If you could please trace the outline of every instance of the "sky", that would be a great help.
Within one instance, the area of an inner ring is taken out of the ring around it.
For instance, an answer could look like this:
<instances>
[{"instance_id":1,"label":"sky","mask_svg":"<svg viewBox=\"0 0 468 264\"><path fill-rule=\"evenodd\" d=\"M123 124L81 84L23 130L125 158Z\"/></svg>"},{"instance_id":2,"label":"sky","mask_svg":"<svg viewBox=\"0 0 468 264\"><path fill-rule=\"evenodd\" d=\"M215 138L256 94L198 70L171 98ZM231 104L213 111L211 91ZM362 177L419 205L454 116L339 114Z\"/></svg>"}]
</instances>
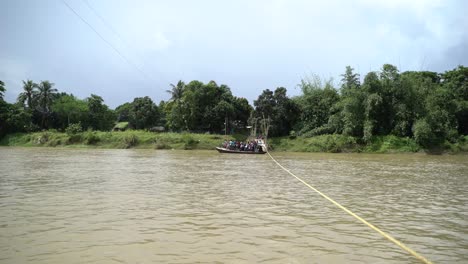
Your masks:
<instances>
[{"instance_id":1,"label":"sky","mask_svg":"<svg viewBox=\"0 0 468 264\"><path fill-rule=\"evenodd\" d=\"M171 97L166 91L180 80L187 82L194 80L206 82L213 80L218 84L227 84L235 96L246 98L252 103L263 90L286 87L290 96L300 95L299 82L314 73L325 79L334 78L336 87L339 87L340 76L348 64L363 76L370 71L378 71L384 63L390 63L402 70L426 70L443 72L468 63L468 1L434 0L355 0L351 1L265 0L210 1L102 0L0 0L0 80L5 82L7 90L5 96L7 101L14 102L22 89L22 80L30 79L35 81L48 80L55 83L55 88L84 99L94 93L103 97L106 104L113 108L136 97L150 96L156 104Z\"/></svg>"}]
</instances>

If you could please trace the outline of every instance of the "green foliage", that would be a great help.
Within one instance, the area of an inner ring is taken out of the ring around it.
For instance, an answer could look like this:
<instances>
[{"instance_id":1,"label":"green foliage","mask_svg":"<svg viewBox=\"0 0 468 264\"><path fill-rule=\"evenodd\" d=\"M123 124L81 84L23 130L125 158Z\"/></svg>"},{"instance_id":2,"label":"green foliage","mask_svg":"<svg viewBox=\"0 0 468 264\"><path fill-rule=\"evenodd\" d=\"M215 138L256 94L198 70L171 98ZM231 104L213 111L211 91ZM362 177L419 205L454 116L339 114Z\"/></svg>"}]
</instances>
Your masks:
<instances>
[{"instance_id":1,"label":"green foliage","mask_svg":"<svg viewBox=\"0 0 468 264\"><path fill-rule=\"evenodd\" d=\"M117 122L128 122L130 119L130 112L132 108L132 103L125 103L119 106L115 109L115 113L117 117Z\"/></svg>"},{"instance_id":2,"label":"green foliage","mask_svg":"<svg viewBox=\"0 0 468 264\"><path fill-rule=\"evenodd\" d=\"M8 131L27 132L32 131L34 128L31 123L31 113L28 111L17 105L10 105L8 108L6 118L6 122L8 125Z\"/></svg>"},{"instance_id":3,"label":"green foliage","mask_svg":"<svg viewBox=\"0 0 468 264\"><path fill-rule=\"evenodd\" d=\"M3 101L4 94L6 90L4 82L0 80L0 101Z\"/></svg>"},{"instance_id":4,"label":"green foliage","mask_svg":"<svg viewBox=\"0 0 468 264\"><path fill-rule=\"evenodd\" d=\"M233 96L229 87L225 85L218 86L213 80L206 84L198 81L192 81L187 84L180 82L176 85L171 85L172 89L168 91L172 96L171 101L160 105L165 109L161 109L164 113L167 125L171 129L175 131L198 131L196 132L208 131L214 133L220 133L224 132L226 119L228 132L243 129L246 125L252 109L248 102L245 98L240 98Z\"/></svg>"},{"instance_id":5,"label":"green foliage","mask_svg":"<svg viewBox=\"0 0 468 264\"><path fill-rule=\"evenodd\" d=\"M120 130L124 130L128 128L129 124L129 122L119 122L113 127L116 129Z\"/></svg>"},{"instance_id":6,"label":"green foliage","mask_svg":"<svg viewBox=\"0 0 468 264\"><path fill-rule=\"evenodd\" d=\"M169 144L162 140L158 139L157 141L156 139L155 145L155 149L171 149L170 144Z\"/></svg>"},{"instance_id":7,"label":"green foliage","mask_svg":"<svg viewBox=\"0 0 468 264\"><path fill-rule=\"evenodd\" d=\"M69 136L74 135L75 135L82 132L82 126L80 122L76 123L73 123L68 126L65 131Z\"/></svg>"},{"instance_id":8,"label":"green foliage","mask_svg":"<svg viewBox=\"0 0 468 264\"><path fill-rule=\"evenodd\" d=\"M213 81L206 83L194 80L188 83L181 81L170 87L171 99L167 102L162 101L157 107L149 97L136 98L130 103L126 103L111 111L102 97L92 94L83 101L70 94L59 93L50 81L43 81L37 84L31 80L23 81L23 90L18 96L17 104L9 104L2 99L5 91L4 83L0 81L0 137L17 132L32 132L47 128L52 136L33 133L37 138L28 140L33 146L39 137L39 145L92 145L98 147L138 147L191 149L196 148L209 148L220 143L210 136L206 138L194 133L188 136L166 133L157 134L138 131L128 131L116 133L100 132L110 130L116 122L128 122L130 129L150 129L155 126L164 126L171 131L228 134L242 134L244 138L248 133L246 126L256 124L257 133L265 120L269 120L269 136L286 136L289 143L302 142L305 146L297 149L337 152L347 151L346 139L352 138L362 151L388 152L398 148L417 152L418 146L429 149L463 150L466 145L462 140L468 133L468 67L460 66L444 73L421 71L400 72L394 65L384 64L379 71L366 73L362 82L359 75L349 65L342 76L340 90L335 89L332 80L323 80L315 75L301 80L300 86L302 94L291 99L283 86L273 90L265 89L254 102L254 111L247 99L234 96L227 85L219 85ZM73 131L72 124L81 123L82 128L96 130L87 132ZM67 131L67 135L56 133L51 130Z\"/></svg>"},{"instance_id":9,"label":"green foliage","mask_svg":"<svg viewBox=\"0 0 468 264\"><path fill-rule=\"evenodd\" d=\"M140 130L136 131L114 132L88 131L69 136L65 133L51 131L27 133L14 133L6 135L0 142L1 146L43 146L52 147L56 146L72 148L131 148L164 149L202 149L211 150L221 142L224 136L220 135L167 133L156 134ZM374 136L369 144L361 144L359 138L334 134L336 135L324 135L308 138L297 136L294 140L287 137L270 138L268 142L271 146L270 150L281 151L324 152L358 152L381 153L406 152L419 152L421 148L414 139L406 137L388 136ZM440 149L453 153L468 151L468 136L460 137L454 142L446 141Z\"/></svg>"},{"instance_id":10,"label":"green foliage","mask_svg":"<svg viewBox=\"0 0 468 264\"><path fill-rule=\"evenodd\" d=\"M171 93L171 100L176 101L178 101L182 99L184 93L185 87L185 83L181 80L180 79L176 85L172 84L170 84L171 88L171 90L166 90L170 95Z\"/></svg>"},{"instance_id":11,"label":"green foliage","mask_svg":"<svg viewBox=\"0 0 468 264\"><path fill-rule=\"evenodd\" d=\"M443 81L442 85L446 90L452 97L452 102L453 104L451 109L453 113L454 118L457 124L457 129L460 134L464 135L468 135L468 67L460 66L453 70L445 72L441 77Z\"/></svg>"},{"instance_id":12,"label":"green foliage","mask_svg":"<svg viewBox=\"0 0 468 264\"><path fill-rule=\"evenodd\" d=\"M57 89L53 88L54 84L48 81L42 81L37 85L38 91L37 96L33 99L41 116L40 124L41 128L48 128L50 124L51 114L52 114L51 109L52 104L57 94Z\"/></svg>"},{"instance_id":13,"label":"green foliage","mask_svg":"<svg viewBox=\"0 0 468 264\"><path fill-rule=\"evenodd\" d=\"M148 96L140 98L135 98L133 102L132 101L132 106L129 113L129 122L132 127L136 129L141 129L150 128L158 124L159 116L159 111L157 107L150 98Z\"/></svg>"},{"instance_id":14,"label":"green foliage","mask_svg":"<svg viewBox=\"0 0 468 264\"><path fill-rule=\"evenodd\" d=\"M271 138L268 143L275 151L289 151L312 152L329 152L333 153L346 152L353 152L357 151L358 147L357 143L356 138L349 136L338 135L322 135L308 138L300 137L293 139L286 137Z\"/></svg>"},{"instance_id":15,"label":"green foliage","mask_svg":"<svg viewBox=\"0 0 468 264\"><path fill-rule=\"evenodd\" d=\"M10 104L0 99L0 138L4 136L4 135L8 133L21 132L29 132L35 130L35 128L31 122L31 113L19 105L15 104Z\"/></svg>"},{"instance_id":16,"label":"green foliage","mask_svg":"<svg viewBox=\"0 0 468 264\"><path fill-rule=\"evenodd\" d=\"M287 90L283 87L279 87L273 92L268 89L264 90L257 100L254 100L255 110L253 114L254 118L254 123L261 120L266 119L270 120L270 128L269 135L274 136L282 136L287 135L297 121L297 117L300 110L298 104L286 95Z\"/></svg>"},{"instance_id":17,"label":"green foliage","mask_svg":"<svg viewBox=\"0 0 468 264\"><path fill-rule=\"evenodd\" d=\"M129 135L124 137L123 139L123 143L125 148L129 148L133 147L137 145L139 140L137 136L133 134L131 134Z\"/></svg>"},{"instance_id":18,"label":"green foliage","mask_svg":"<svg viewBox=\"0 0 468 264\"><path fill-rule=\"evenodd\" d=\"M62 129L68 126L73 123L82 123L87 124L88 122L89 109L87 103L83 100L78 99L72 95L62 95L53 102L51 109L57 115L57 120L54 127Z\"/></svg>"},{"instance_id":19,"label":"green foliage","mask_svg":"<svg viewBox=\"0 0 468 264\"><path fill-rule=\"evenodd\" d=\"M107 131L112 129L114 125L116 118L114 111L110 110L107 105L105 105L102 97L92 94L86 100L89 109L88 126L89 127L95 130Z\"/></svg>"},{"instance_id":20,"label":"green foliage","mask_svg":"<svg viewBox=\"0 0 468 264\"><path fill-rule=\"evenodd\" d=\"M297 136L296 132L293 130L291 130L289 135L289 139L295 139Z\"/></svg>"},{"instance_id":21,"label":"green foliage","mask_svg":"<svg viewBox=\"0 0 468 264\"><path fill-rule=\"evenodd\" d=\"M248 136L244 134L234 134L230 136L233 137L231 138L237 141L241 141L239 142L246 141L248 137Z\"/></svg>"},{"instance_id":22,"label":"green foliage","mask_svg":"<svg viewBox=\"0 0 468 264\"><path fill-rule=\"evenodd\" d=\"M37 89L35 89L39 86L31 80L24 81L23 79L23 88L24 92L20 93L18 96L17 101L22 105L28 108L28 109L32 109L35 107L35 103L34 99L35 99L38 93Z\"/></svg>"},{"instance_id":23,"label":"green foliage","mask_svg":"<svg viewBox=\"0 0 468 264\"><path fill-rule=\"evenodd\" d=\"M44 144L48 142L50 137L51 137L51 133L49 132L44 132L40 133L36 140L37 144Z\"/></svg>"},{"instance_id":24,"label":"green foliage","mask_svg":"<svg viewBox=\"0 0 468 264\"><path fill-rule=\"evenodd\" d=\"M185 133L182 135L182 139L184 143L184 149L189 150L194 149L198 143L199 142L190 135L191 134Z\"/></svg>"},{"instance_id":25,"label":"green foliage","mask_svg":"<svg viewBox=\"0 0 468 264\"><path fill-rule=\"evenodd\" d=\"M88 130L89 131L85 132L83 136L86 144L89 145L96 145L99 141L100 143L101 138L99 137L98 133L94 131Z\"/></svg>"},{"instance_id":26,"label":"green foliage","mask_svg":"<svg viewBox=\"0 0 468 264\"><path fill-rule=\"evenodd\" d=\"M336 113L330 117L329 122L330 127L334 130L335 133L340 133L353 136L362 137L363 135L363 130L365 115L365 109L364 105L365 95L361 88L360 80L359 74L354 73L354 69L347 65L345 74L342 75L341 97L341 101L335 104Z\"/></svg>"},{"instance_id":27,"label":"green foliage","mask_svg":"<svg viewBox=\"0 0 468 264\"><path fill-rule=\"evenodd\" d=\"M417 152L421 150L421 148L414 139L407 137L399 137L392 135L386 136L374 136L369 144L367 144L363 150L365 152L390 153L395 152Z\"/></svg>"},{"instance_id":28,"label":"green foliage","mask_svg":"<svg viewBox=\"0 0 468 264\"><path fill-rule=\"evenodd\" d=\"M329 125L329 119L338 111L336 105L339 101L339 95L337 91L333 86L333 81L330 79L324 82L316 75L312 75L312 77L303 79L301 82L300 87L304 94L296 99L300 109L300 119L299 123L296 127L301 135L306 135L310 136L325 133L333 132L333 127Z\"/></svg>"}]
</instances>

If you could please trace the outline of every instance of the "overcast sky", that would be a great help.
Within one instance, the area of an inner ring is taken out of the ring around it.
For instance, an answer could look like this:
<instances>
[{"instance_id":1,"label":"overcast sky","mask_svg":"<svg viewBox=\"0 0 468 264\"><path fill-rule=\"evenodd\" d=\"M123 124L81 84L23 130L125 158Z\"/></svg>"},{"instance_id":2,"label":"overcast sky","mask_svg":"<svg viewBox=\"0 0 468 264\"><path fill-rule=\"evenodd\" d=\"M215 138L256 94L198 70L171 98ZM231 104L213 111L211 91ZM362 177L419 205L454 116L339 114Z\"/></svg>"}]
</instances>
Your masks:
<instances>
[{"instance_id":1,"label":"overcast sky","mask_svg":"<svg viewBox=\"0 0 468 264\"><path fill-rule=\"evenodd\" d=\"M136 97L148 95L157 103L170 97L166 92L171 82L196 80L207 82L214 79L218 84L229 84L234 95L247 98L251 102L265 89L274 89L280 86L286 87L290 96L299 94L298 84L302 77L315 73L323 77L334 77L337 85L346 65L350 65L363 75L372 70L378 70L385 63L395 64L400 70L430 70L442 72L460 65L468 66L468 1L399 0L323 1L268 0L262 1L175 1L55 0L0 0L0 79L6 83L6 100L12 103L22 88L21 80L30 79L36 81L49 80L55 84L57 89L85 98L92 93L102 96L107 104L113 108ZM102 36L103 40L66 5L64 1Z\"/></svg>"}]
</instances>

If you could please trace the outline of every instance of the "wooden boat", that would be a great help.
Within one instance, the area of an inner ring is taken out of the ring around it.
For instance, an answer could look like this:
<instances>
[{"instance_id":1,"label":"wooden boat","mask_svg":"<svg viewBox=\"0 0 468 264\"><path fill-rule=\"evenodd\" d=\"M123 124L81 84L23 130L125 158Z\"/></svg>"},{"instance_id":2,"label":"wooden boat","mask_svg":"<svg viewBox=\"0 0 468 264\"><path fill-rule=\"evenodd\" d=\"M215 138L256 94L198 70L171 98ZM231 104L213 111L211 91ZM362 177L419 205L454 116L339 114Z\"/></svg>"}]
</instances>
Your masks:
<instances>
[{"instance_id":1,"label":"wooden boat","mask_svg":"<svg viewBox=\"0 0 468 264\"><path fill-rule=\"evenodd\" d=\"M216 147L216 150L220 153L225 153L242 154L264 154L267 152L263 151L247 151L233 150L225 148L220 147Z\"/></svg>"},{"instance_id":2,"label":"wooden boat","mask_svg":"<svg viewBox=\"0 0 468 264\"><path fill-rule=\"evenodd\" d=\"M267 147L266 142L262 139L254 139L254 140L256 143L255 147L255 151L248 150L232 149L224 147L216 147L216 150L220 153L225 153L244 154L265 154L267 151Z\"/></svg>"}]
</instances>

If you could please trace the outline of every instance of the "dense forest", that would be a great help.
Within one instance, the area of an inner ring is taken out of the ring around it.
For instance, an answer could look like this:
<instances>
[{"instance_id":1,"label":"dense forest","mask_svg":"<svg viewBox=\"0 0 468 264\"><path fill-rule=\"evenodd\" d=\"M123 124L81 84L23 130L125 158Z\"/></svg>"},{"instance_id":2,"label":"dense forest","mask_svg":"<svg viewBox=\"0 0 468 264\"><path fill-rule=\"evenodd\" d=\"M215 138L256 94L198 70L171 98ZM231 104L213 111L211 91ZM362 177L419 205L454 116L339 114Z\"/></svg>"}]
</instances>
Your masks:
<instances>
[{"instance_id":1,"label":"dense forest","mask_svg":"<svg viewBox=\"0 0 468 264\"><path fill-rule=\"evenodd\" d=\"M267 89L262 92L251 106L245 98L234 96L227 85L219 85L213 81L206 83L194 80L188 83L180 81L166 90L171 96L170 100L156 104L149 96L136 98L131 102L125 103L112 110L104 102L102 97L92 94L84 99L57 90L52 82L44 81L37 83L30 80L23 81L23 92L19 94L15 103L11 104L2 99L7 87L0 80L0 138L8 133L23 132L30 132L53 129L63 131L68 129L109 131L119 122L127 122L132 129L150 129L157 126L176 132L188 131L199 133L215 133L219 134L245 132L245 127L266 119L270 125L269 135L274 137L289 136L311 137L326 134L340 134L354 137L364 144L376 136L389 135L412 138L424 148L437 147L447 141L452 142L463 140L468 133L468 68L463 66L441 73L426 71L412 71L400 72L394 65L384 64L379 72L368 72L363 79L349 66L345 68L339 87L335 87L332 79L324 80L315 75L304 78L299 84L302 94L295 97L288 97L286 88L278 87L274 91Z\"/></svg>"}]
</instances>

